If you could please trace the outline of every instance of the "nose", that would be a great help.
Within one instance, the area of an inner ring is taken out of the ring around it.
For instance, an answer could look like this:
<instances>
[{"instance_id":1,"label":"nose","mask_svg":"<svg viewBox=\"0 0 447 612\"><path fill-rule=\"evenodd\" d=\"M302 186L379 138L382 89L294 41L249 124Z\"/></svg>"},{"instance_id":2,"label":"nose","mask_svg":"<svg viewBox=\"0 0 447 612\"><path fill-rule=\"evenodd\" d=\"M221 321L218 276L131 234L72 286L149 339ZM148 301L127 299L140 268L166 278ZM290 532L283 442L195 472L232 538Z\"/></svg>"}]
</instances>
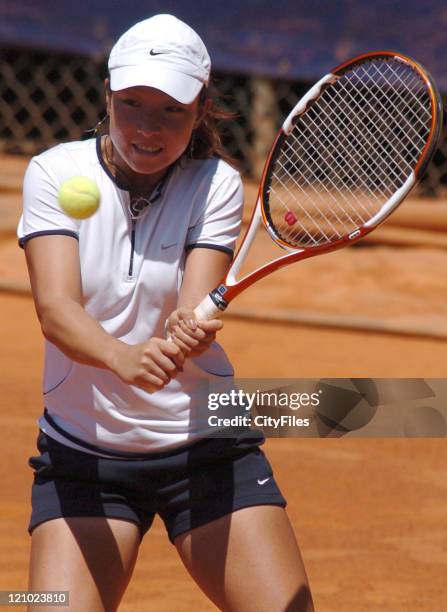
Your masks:
<instances>
[{"instance_id":1,"label":"nose","mask_svg":"<svg viewBox=\"0 0 447 612\"><path fill-rule=\"evenodd\" d=\"M156 134L160 133L160 123L158 117L154 112L149 114L145 114L141 116L137 124L137 131L141 134L145 136Z\"/></svg>"}]
</instances>

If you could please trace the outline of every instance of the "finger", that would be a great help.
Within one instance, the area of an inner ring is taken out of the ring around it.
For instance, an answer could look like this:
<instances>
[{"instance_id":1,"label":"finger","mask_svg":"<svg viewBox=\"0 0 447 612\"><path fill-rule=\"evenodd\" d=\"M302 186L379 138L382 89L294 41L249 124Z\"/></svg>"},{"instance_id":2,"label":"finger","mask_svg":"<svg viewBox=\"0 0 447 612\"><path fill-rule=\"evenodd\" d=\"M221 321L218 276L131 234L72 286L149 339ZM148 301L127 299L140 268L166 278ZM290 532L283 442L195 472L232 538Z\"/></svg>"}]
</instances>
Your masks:
<instances>
[{"instance_id":1,"label":"finger","mask_svg":"<svg viewBox=\"0 0 447 612\"><path fill-rule=\"evenodd\" d=\"M172 339L172 340L179 348L185 357L187 357L191 356L191 352L193 349L184 343L180 340L178 340L174 335Z\"/></svg>"},{"instance_id":2,"label":"finger","mask_svg":"<svg viewBox=\"0 0 447 612\"><path fill-rule=\"evenodd\" d=\"M163 384L168 383L173 376L175 369L175 364L169 360L169 367L167 367L167 364L160 363L156 357L152 355L150 361L143 364L145 371L142 375L144 377L148 376L152 376L157 379L161 380Z\"/></svg>"},{"instance_id":3,"label":"finger","mask_svg":"<svg viewBox=\"0 0 447 612\"><path fill-rule=\"evenodd\" d=\"M195 318L190 318L186 320L187 327L188 326L192 331L196 331L197 329L197 322Z\"/></svg>"},{"instance_id":4,"label":"finger","mask_svg":"<svg viewBox=\"0 0 447 612\"><path fill-rule=\"evenodd\" d=\"M190 309L184 307L180 307L176 312L177 312L178 320L187 322L187 323L193 330L197 326L197 322L195 318L194 312Z\"/></svg>"},{"instance_id":5,"label":"finger","mask_svg":"<svg viewBox=\"0 0 447 612\"><path fill-rule=\"evenodd\" d=\"M183 315L178 317L178 322L176 324L181 325L194 332L197 328L197 322L192 311L184 311L186 312L182 314Z\"/></svg>"},{"instance_id":6,"label":"finger","mask_svg":"<svg viewBox=\"0 0 447 612\"><path fill-rule=\"evenodd\" d=\"M172 376L176 368L176 365L173 359L174 355L181 352L179 348L175 346L173 342L165 340L160 340L158 344L150 344L144 351L145 359L143 363L146 370L150 373L154 373L159 377L163 372L163 381L165 376Z\"/></svg>"},{"instance_id":7,"label":"finger","mask_svg":"<svg viewBox=\"0 0 447 612\"><path fill-rule=\"evenodd\" d=\"M172 358L176 356L179 350L171 340L160 339L157 343L156 348L153 354L155 354L155 352L164 354ZM175 334L170 334L173 335Z\"/></svg>"},{"instance_id":8,"label":"finger","mask_svg":"<svg viewBox=\"0 0 447 612\"><path fill-rule=\"evenodd\" d=\"M169 381L163 381L160 377L148 373L144 373L136 383L136 387L137 386L150 393L157 391L163 388Z\"/></svg>"},{"instance_id":9,"label":"finger","mask_svg":"<svg viewBox=\"0 0 447 612\"><path fill-rule=\"evenodd\" d=\"M183 365L185 361L185 352L178 347L178 353L176 357L170 358L170 362L174 363L175 369L175 373L171 375L173 376L172 377L178 376L177 375L179 371L183 371Z\"/></svg>"},{"instance_id":10,"label":"finger","mask_svg":"<svg viewBox=\"0 0 447 612\"><path fill-rule=\"evenodd\" d=\"M167 373L172 375L177 372L177 370L182 368L185 358L182 350L172 342L173 345L177 352L173 355L167 355L162 352L157 356L156 361L158 365L164 369L166 369Z\"/></svg>"},{"instance_id":11,"label":"finger","mask_svg":"<svg viewBox=\"0 0 447 612\"><path fill-rule=\"evenodd\" d=\"M193 358L191 357L196 357L203 354L206 350L208 350L213 339L211 338L209 342L202 342L194 349L188 354L188 357Z\"/></svg>"},{"instance_id":12,"label":"finger","mask_svg":"<svg viewBox=\"0 0 447 612\"><path fill-rule=\"evenodd\" d=\"M206 332L215 332L220 330L223 326L223 322L219 319L211 319L213 320L205 321L199 321L198 323L198 327L202 330Z\"/></svg>"},{"instance_id":13,"label":"finger","mask_svg":"<svg viewBox=\"0 0 447 612\"><path fill-rule=\"evenodd\" d=\"M157 356L156 362L162 367L165 367L161 364L174 364L175 368L181 369L184 362L185 358L183 351L176 345L175 340L175 336L172 336L172 341L162 341L159 346L159 349L157 353L154 352L154 357ZM172 369L170 367L169 371Z\"/></svg>"},{"instance_id":14,"label":"finger","mask_svg":"<svg viewBox=\"0 0 447 612\"><path fill-rule=\"evenodd\" d=\"M201 343L205 343L209 344L211 342L215 340L216 336L216 332L214 331L209 331L211 332L206 332L200 341Z\"/></svg>"},{"instance_id":15,"label":"finger","mask_svg":"<svg viewBox=\"0 0 447 612\"><path fill-rule=\"evenodd\" d=\"M196 326L193 330L189 322L180 321L178 327L182 330L183 334L184 334L190 338L200 341L204 336L205 332Z\"/></svg>"},{"instance_id":16,"label":"finger","mask_svg":"<svg viewBox=\"0 0 447 612\"><path fill-rule=\"evenodd\" d=\"M174 330L172 335L174 340L177 339L189 348L193 348L199 344L199 340L184 332L181 326L177 326Z\"/></svg>"},{"instance_id":17,"label":"finger","mask_svg":"<svg viewBox=\"0 0 447 612\"><path fill-rule=\"evenodd\" d=\"M185 321L192 330L196 329L197 325L193 311L187 308L181 307L172 312L166 320L165 327L165 332L168 337L171 334L174 327L180 323L180 321Z\"/></svg>"}]
</instances>

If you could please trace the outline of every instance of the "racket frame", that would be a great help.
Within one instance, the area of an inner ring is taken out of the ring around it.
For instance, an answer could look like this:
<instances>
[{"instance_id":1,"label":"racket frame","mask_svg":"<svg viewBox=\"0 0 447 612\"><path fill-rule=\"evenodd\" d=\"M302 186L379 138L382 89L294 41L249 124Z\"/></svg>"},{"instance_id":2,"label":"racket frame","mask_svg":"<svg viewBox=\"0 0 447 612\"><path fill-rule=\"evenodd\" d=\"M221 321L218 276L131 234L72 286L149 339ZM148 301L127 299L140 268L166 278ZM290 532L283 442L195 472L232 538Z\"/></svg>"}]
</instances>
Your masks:
<instances>
[{"instance_id":1,"label":"racket frame","mask_svg":"<svg viewBox=\"0 0 447 612\"><path fill-rule=\"evenodd\" d=\"M234 298L251 285L272 272L292 263L320 254L334 251L361 240L387 218L410 192L424 173L439 142L442 129L443 108L441 98L433 78L421 65L409 57L393 51L377 51L360 55L339 65L331 72L322 77L298 102L284 121L278 132L266 161L261 179L256 203L248 227L229 270L220 284L204 298L194 311L198 320L209 319L220 315ZM425 145L420 154L420 158L414 169L405 182L381 208L379 212L352 233L332 243L295 249L276 235L264 206L268 199L269 182L268 177L270 169L284 140L292 130L299 117L306 112L315 100L319 98L325 88L337 80L354 65L382 58L397 60L411 65L425 83L431 99L432 118L430 134ZM284 249L287 253L259 267L238 281L236 277L245 259L261 223L277 245Z\"/></svg>"}]
</instances>

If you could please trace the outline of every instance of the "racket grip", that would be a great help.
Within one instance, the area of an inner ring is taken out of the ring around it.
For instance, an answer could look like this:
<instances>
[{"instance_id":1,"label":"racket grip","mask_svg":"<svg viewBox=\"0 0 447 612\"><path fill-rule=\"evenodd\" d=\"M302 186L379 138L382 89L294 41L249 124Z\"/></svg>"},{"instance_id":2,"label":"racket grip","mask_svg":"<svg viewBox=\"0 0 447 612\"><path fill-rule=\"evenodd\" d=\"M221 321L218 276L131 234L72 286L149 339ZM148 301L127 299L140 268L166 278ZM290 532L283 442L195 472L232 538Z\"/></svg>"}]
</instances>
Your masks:
<instances>
[{"instance_id":1,"label":"racket grip","mask_svg":"<svg viewBox=\"0 0 447 612\"><path fill-rule=\"evenodd\" d=\"M199 304L194 310L194 315L198 321L202 320L208 320L217 318L222 314L222 310L218 308L214 301L212 299L209 294L199 303Z\"/></svg>"}]
</instances>

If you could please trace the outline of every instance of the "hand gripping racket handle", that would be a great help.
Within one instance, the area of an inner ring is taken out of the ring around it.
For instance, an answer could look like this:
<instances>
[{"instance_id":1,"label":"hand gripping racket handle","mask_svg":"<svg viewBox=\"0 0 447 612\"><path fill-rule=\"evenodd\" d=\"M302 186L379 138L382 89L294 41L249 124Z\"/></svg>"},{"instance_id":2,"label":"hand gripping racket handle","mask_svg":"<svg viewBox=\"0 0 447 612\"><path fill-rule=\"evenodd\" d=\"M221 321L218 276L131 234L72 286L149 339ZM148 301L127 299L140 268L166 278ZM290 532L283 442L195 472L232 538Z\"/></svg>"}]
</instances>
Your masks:
<instances>
[{"instance_id":1,"label":"hand gripping racket handle","mask_svg":"<svg viewBox=\"0 0 447 612\"><path fill-rule=\"evenodd\" d=\"M217 289L206 296L193 311L197 321L205 321L213 319L218 318L222 312L226 307L227 303L223 299L222 302L224 304L221 309L217 306L211 297L211 294L217 293ZM167 330L167 320L165 326L165 335L168 341L173 341L173 338Z\"/></svg>"},{"instance_id":2,"label":"hand gripping racket handle","mask_svg":"<svg viewBox=\"0 0 447 612\"><path fill-rule=\"evenodd\" d=\"M193 312L197 321L205 321L213 319L219 317L222 311L216 305L211 297L210 298L211 294L208 294L198 305ZM167 321L166 319L165 328L165 335L168 341L173 341L172 337L168 331L167 326ZM212 293L216 292L215 289Z\"/></svg>"}]
</instances>

